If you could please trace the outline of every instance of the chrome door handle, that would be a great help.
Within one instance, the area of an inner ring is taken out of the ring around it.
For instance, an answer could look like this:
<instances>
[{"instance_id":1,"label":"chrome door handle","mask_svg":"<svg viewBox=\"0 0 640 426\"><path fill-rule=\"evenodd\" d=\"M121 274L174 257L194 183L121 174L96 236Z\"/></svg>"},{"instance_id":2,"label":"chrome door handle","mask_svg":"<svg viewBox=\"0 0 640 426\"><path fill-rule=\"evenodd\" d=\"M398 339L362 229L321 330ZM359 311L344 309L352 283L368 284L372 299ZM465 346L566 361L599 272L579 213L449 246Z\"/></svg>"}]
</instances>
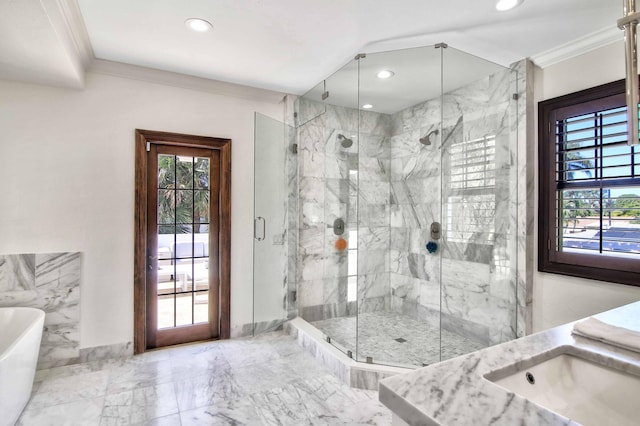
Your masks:
<instances>
[{"instance_id":1,"label":"chrome door handle","mask_svg":"<svg viewBox=\"0 0 640 426\"><path fill-rule=\"evenodd\" d=\"M261 217L257 217L254 221L254 238L258 241L262 241L265 239L266 235L266 222L265 218ZM258 222L262 222L262 231L261 236L258 236L258 233L257 228Z\"/></svg>"}]
</instances>

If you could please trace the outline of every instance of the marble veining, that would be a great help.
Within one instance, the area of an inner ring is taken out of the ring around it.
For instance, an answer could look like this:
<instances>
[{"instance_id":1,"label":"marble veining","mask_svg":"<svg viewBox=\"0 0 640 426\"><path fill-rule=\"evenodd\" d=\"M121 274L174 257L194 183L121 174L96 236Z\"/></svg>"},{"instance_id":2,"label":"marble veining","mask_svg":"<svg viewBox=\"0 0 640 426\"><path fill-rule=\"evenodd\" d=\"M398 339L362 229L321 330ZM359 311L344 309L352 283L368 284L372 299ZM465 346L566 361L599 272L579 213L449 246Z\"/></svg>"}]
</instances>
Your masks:
<instances>
[{"instance_id":1,"label":"marble veining","mask_svg":"<svg viewBox=\"0 0 640 426\"><path fill-rule=\"evenodd\" d=\"M459 335L484 345L501 343L522 335L531 327L531 286L533 269L532 234L533 230L532 105L532 64L526 60L444 94L443 98L427 100L392 114L384 114L333 105L303 97L298 100L297 142L299 147L298 186L289 196L299 199L298 222L289 221L297 233L297 257L289 257L298 270L289 272L298 285L296 303L299 314L309 321L330 320L366 312L392 312L431 326L442 323L449 331L459 325ZM347 224L345 236L358 239L357 311L344 298L345 280L349 274L349 257L334 249L335 237L331 225L336 218L343 218ZM488 144L486 158L490 171L480 179L483 183L479 186L474 180L482 171L478 166L461 164L460 151L473 150L483 143ZM428 254L424 246L430 239L429 226L435 220L444 226L438 254ZM338 134L353 139L352 147L342 146ZM427 146L419 142L420 138L436 130Z\"/></svg>"},{"instance_id":2,"label":"marble veining","mask_svg":"<svg viewBox=\"0 0 640 426\"><path fill-rule=\"evenodd\" d=\"M78 362L80 358L80 332L79 328L80 314L80 295L81 253L49 253L6 255L0 255L0 307L21 306L38 308L45 311L45 320L38 365L39 369Z\"/></svg>"},{"instance_id":3,"label":"marble veining","mask_svg":"<svg viewBox=\"0 0 640 426\"><path fill-rule=\"evenodd\" d=\"M33 396L17 424L32 426L59 424L114 425L193 425L216 424L281 425L335 425L356 423L385 426L391 422L391 413L377 401L377 391L350 388L304 351L291 336L278 332L270 332L257 337L178 346L149 352L134 357L96 361L41 370L37 372Z\"/></svg>"},{"instance_id":4,"label":"marble veining","mask_svg":"<svg viewBox=\"0 0 640 426\"><path fill-rule=\"evenodd\" d=\"M557 352L561 346L570 346L590 353L606 366L630 370L640 368L640 353L611 346L586 338L572 335L573 322L549 330L475 352L405 374L385 379L380 382L379 400L409 425L421 425L497 424L504 425L578 425L569 419L550 411L500 387L485 379L485 375L494 371L524 364L534 358ZM617 326L638 329L637 319L640 315L640 301L594 316L601 320Z\"/></svg>"}]
</instances>

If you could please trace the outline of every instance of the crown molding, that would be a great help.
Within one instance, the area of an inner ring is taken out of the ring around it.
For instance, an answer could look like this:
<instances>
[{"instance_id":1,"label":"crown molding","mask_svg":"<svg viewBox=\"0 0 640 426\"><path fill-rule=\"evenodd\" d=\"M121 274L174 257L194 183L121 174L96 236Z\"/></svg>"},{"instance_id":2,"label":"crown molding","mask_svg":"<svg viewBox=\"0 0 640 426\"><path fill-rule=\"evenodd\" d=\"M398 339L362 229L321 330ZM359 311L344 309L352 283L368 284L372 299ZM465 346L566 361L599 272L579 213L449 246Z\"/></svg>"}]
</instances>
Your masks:
<instances>
[{"instance_id":1,"label":"crown molding","mask_svg":"<svg viewBox=\"0 0 640 426\"><path fill-rule=\"evenodd\" d=\"M622 40L625 33L616 26L613 26L590 34L541 53L529 57L535 64L541 68L545 68L571 58L578 56L596 49Z\"/></svg>"},{"instance_id":2,"label":"crown molding","mask_svg":"<svg viewBox=\"0 0 640 426\"><path fill-rule=\"evenodd\" d=\"M57 3L63 17L67 32L72 40L75 49L80 61L86 68L95 57L85 24L78 4L76 0L53 0Z\"/></svg>"},{"instance_id":3,"label":"crown molding","mask_svg":"<svg viewBox=\"0 0 640 426\"><path fill-rule=\"evenodd\" d=\"M43 7L50 21L60 40L64 45L76 73L76 78L78 89L84 87L85 73L90 72L108 75L171 86L272 103L281 103L285 94L268 90L208 79L117 62L99 59L95 56L77 0L40 0Z\"/></svg>"},{"instance_id":4,"label":"crown molding","mask_svg":"<svg viewBox=\"0 0 640 426\"><path fill-rule=\"evenodd\" d=\"M199 91L204 91L217 94L277 104L282 102L286 94L279 92L231 83L150 68L118 62L99 59L94 59L87 68L88 72L113 76L164 85Z\"/></svg>"}]
</instances>

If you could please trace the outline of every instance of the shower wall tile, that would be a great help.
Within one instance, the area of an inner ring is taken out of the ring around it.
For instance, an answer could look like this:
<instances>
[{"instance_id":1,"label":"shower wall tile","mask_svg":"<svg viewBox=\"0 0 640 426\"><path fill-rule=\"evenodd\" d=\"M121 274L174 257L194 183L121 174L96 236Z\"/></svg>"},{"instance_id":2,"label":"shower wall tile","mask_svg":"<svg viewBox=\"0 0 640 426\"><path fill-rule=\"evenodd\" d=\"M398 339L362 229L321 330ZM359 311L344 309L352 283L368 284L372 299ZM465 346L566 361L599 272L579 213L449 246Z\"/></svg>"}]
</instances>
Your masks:
<instances>
[{"instance_id":1,"label":"shower wall tile","mask_svg":"<svg viewBox=\"0 0 640 426\"><path fill-rule=\"evenodd\" d=\"M372 134L360 133L360 144L359 155L363 157L374 158L384 160L391 158L391 149L390 140L386 132L383 134Z\"/></svg>"},{"instance_id":2,"label":"shower wall tile","mask_svg":"<svg viewBox=\"0 0 640 426\"><path fill-rule=\"evenodd\" d=\"M375 274L389 271L388 250L368 250L358 248L358 273L359 277L364 274Z\"/></svg>"},{"instance_id":3,"label":"shower wall tile","mask_svg":"<svg viewBox=\"0 0 640 426\"><path fill-rule=\"evenodd\" d=\"M78 362L80 334L79 329L80 312L79 308L80 298L81 253L52 253L50 254L24 254L0 256L0 307L12 307L19 306L39 308L45 311L45 320L38 365L40 369Z\"/></svg>"},{"instance_id":4,"label":"shower wall tile","mask_svg":"<svg viewBox=\"0 0 640 426\"><path fill-rule=\"evenodd\" d=\"M299 153L299 155L301 162L301 171L303 176L310 177L314 177L321 178L325 176L325 154L315 151L311 151L304 149Z\"/></svg>"},{"instance_id":5,"label":"shower wall tile","mask_svg":"<svg viewBox=\"0 0 640 426\"><path fill-rule=\"evenodd\" d=\"M324 103L319 101L315 101L306 97L298 97L295 101L294 107L298 117L294 116L294 122L300 126L304 124L317 117L321 117L324 113L325 109Z\"/></svg>"},{"instance_id":6,"label":"shower wall tile","mask_svg":"<svg viewBox=\"0 0 640 426\"><path fill-rule=\"evenodd\" d=\"M532 303L534 260L534 206L535 194L534 190L535 174L535 140L534 113L535 109L533 88L534 84L534 64L529 60L524 59L511 67L517 72L512 77L512 87L516 88L518 94L517 107L517 114L513 114L510 120L511 137L517 139L520 143L517 148L517 204L518 217L517 222L517 290L518 315L517 332L518 338L532 331Z\"/></svg>"},{"instance_id":7,"label":"shower wall tile","mask_svg":"<svg viewBox=\"0 0 640 426\"><path fill-rule=\"evenodd\" d=\"M388 296L384 296L374 297L369 296L362 299L358 300L358 313L383 312L389 310Z\"/></svg>"},{"instance_id":8,"label":"shower wall tile","mask_svg":"<svg viewBox=\"0 0 640 426\"><path fill-rule=\"evenodd\" d=\"M346 277L348 274L348 258L347 253L343 252L338 252L332 247L327 250L331 250L325 256L323 263L323 268L322 277L326 279L327 278L331 278Z\"/></svg>"},{"instance_id":9,"label":"shower wall tile","mask_svg":"<svg viewBox=\"0 0 640 426\"><path fill-rule=\"evenodd\" d=\"M310 254L308 255L299 255L300 263L299 267L300 275L299 279L305 281L316 280L320 280L323 278L324 264L324 255L320 254Z\"/></svg>"},{"instance_id":10,"label":"shower wall tile","mask_svg":"<svg viewBox=\"0 0 640 426\"><path fill-rule=\"evenodd\" d=\"M390 204L368 204L364 203L359 206L359 218L360 222L372 227L380 227L389 226L390 216Z\"/></svg>"},{"instance_id":11,"label":"shower wall tile","mask_svg":"<svg viewBox=\"0 0 640 426\"><path fill-rule=\"evenodd\" d=\"M349 156L352 154L346 154L342 153L337 155L325 155L325 167L323 176L327 178L344 179L349 179L349 165L350 161ZM354 164L351 168L355 170L358 164ZM355 159L351 162L355 163Z\"/></svg>"},{"instance_id":12,"label":"shower wall tile","mask_svg":"<svg viewBox=\"0 0 640 426\"><path fill-rule=\"evenodd\" d=\"M358 124L359 122L357 109L340 106L331 105L327 105L326 112L324 116L324 124L326 128L341 129L347 133L358 134ZM356 100L354 106L357 106L357 100ZM362 130L365 133L373 133L371 132L367 132Z\"/></svg>"},{"instance_id":13,"label":"shower wall tile","mask_svg":"<svg viewBox=\"0 0 640 426\"><path fill-rule=\"evenodd\" d=\"M383 272L379 273L372 273L360 275L358 278L358 300L362 301L366 299L388 296L389 292L389 273Z\"/></svg>"},{"instance_id":14,"label":"shower wall tile","mask_svg":"<svg viewBox=\"0 0 640 426\"><path fill-rule=\"evenodd\" d=\"M387 226L379 226L375 227L374 226L359 226L358 241L358 249L365 251L375 251L373 250L386 251L389 249L390 239L390 228Z\"/></svg>"},{"instance_id":15,"label":"shower wall tile","mask_svg":"<svg viewBox=\"0 0 640 426\"><path fill-rule=\"evenodd\" d=\"M322 280L323 288L323 298L325 304L337 304L344 303L347 299L347 276L331 278L326 278Z\"/></svg>"},{"instance_id":16,"label":"shower wall tile","mask_svg":"<svg viewBox=\"0 0 640 426\"><path fill-rule=\"evenodd\" d=\"M301 202L301 209L302 215L300 219L300 227L308 227L319 224L324 224L324 213L325 207L323 203L311 202Z\"/></svg>"},{"instance_id":17,"label":"shower wall tile","mask_svg":"<svg viewBox=\"0 0 640 426\"><path fill-rule=\"evenodd\" d=\"M322 178L304 176L304 175L300 177L299 192L301 202L323 203L325 199L325 187L324 182Z\"/></svg>"},{"instance_id":18,"label":"shower wall tile","mask_svg":"<svg viewBox=\"0 0 640 426\"><path fill-rule=\"evenodd\" d=\"M303 281L305 280L298 282L298 293L297 302L300 309L307 307L318 305L322 305L323 301L323 295L324 287L323 280L319 280Z\"/></svg>"},{"instance_id":19,"label":"shower wall tile","mask_svg":"<svg viewBox=\"0 0 640 426\"><path fill-rule=\"evenodd\" d=\"M302 126L297 130L298 138L298 152L305 151L323 153L325 152L325 136L323 127L315 125L308 124Z\"/></svg>"},{"instance_id":20,"label":"shower wall tile","mask_svg":"<svg viewBox=\"0 0 640 426\"><path fill-rule=\"evenodd\" d=\"M439 312L441 305L441 288L439 280L432 280L430 281L422 281L419 290L419 296L418 300L421 306Z\"/></svg>"},{"instance_id":21,"label":"shower wall tile","mask_svg":"<svg viewBox=\"0 0 640 426\"><path fill-rule=\"evenodd\" d=\"M360 202L368 204L388 204L390 199L390 186L389 182L365 181L359 182L358 191Z\"/></svg>"},{"instance_id":22,"label":"shower wall tile","mask_svg":"<svg viewBox=\"0 0 640 426\"><path fill-rule=\"evenodd\" d=\"M351 192L355 193L356 189L354 185L345 179L333 178L325 178L323 181L325 189L325 201L329 204L345 204L349 202L349 197Z\"/></svg>"},{"instance_id":23,"label":"shower wall tile","mask_svg":"<svg viewBox=\"0 0 640 426\"><path fill-rule=\"evenodd\" d=\"M359 111L360 118L359 129L360 133L371 135L388 136L389 134L389 129L391 122L391 117L386 114L382 114L370 111Z\"/></svg>"},{"instance_id":24,"label":"shower wall tile","mask_svg":"<svg viewBox=\"0 0 640 426\"><path fill-rule=\"evenodd\" d=\"M324 253L324 243L325 227L322 225L314 225L307 228L303 228L299 230L298 252L302 255L313 254L320 254Z\"/></svg>"},{"instance_id":25,"label":"shower wall tile","mask_svg":"<svg viewBox=\"0 0 640 426\"><path fill-rule=\"evenodd\" d=\"M406 300L417 301L420 295L420 288L422 284L420 280L401 274L394 272L390 272L390 283L391 293L394 297Z\"/></svg>"},{"instance_id":26,"label":"shower wall tile","mask_svg":"<svg viewBox=\"0 0 640 426\"><path fill-rule=\"evenodd\" d=\"M390 254L394 251L410 251L410 241L411 229L404 227L394 227L390 229ZM389 259L393 259L393 255L391 254Z\"/></svg>"},{"instance_id":27,"label":"shower wall tile","mask_svg":"<svg viewBox=\"0 0 640 426\"><path fill-rule=\"evenodd\" d=\"M365 157L362 155L359 159L358 168L359 181L375 181L388 182L390 178L390 174L391 160L387 159Z\"/></svg>"}]
</instances>

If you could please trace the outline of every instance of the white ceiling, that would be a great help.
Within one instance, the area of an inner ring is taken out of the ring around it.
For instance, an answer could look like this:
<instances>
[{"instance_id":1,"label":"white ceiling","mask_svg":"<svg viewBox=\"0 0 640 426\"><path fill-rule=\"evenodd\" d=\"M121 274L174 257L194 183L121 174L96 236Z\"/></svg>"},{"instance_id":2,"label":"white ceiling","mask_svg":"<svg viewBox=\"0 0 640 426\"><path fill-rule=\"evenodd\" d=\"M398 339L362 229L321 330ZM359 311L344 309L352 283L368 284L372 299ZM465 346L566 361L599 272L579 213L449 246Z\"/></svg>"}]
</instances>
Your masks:
<instances>
[{"instance_id":1,"label":"white ceiling","mask_svg":"<svg viewBox=\"0 0 640 426\"><path fill-rule=\"evenodd\" d=\"M0 0L0 78L4 78L75 87L82 86L83 68L90 68L94 58L289 93L302 94L347 63L359 52L371 52L430 45L443 41L455 48L503 65L532 56L604 29L613 29L617 18L622 16L622 2L609 0L526 0L518 9L500 13L494 9L495 0L165 0ZM195 33L186 29L183 23L189 17L201 17L213 23L214 31L206 33Z\"/></svg>"}]
</instances>

